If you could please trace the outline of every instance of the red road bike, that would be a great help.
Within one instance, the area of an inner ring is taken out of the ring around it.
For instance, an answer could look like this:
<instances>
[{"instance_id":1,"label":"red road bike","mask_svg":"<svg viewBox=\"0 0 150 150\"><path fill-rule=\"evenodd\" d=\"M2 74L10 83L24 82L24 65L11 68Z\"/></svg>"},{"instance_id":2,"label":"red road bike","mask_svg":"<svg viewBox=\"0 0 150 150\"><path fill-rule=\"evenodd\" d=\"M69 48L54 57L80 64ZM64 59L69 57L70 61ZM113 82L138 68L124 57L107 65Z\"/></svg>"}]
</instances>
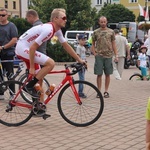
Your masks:
<instances>
[{"instance_id":1,"label":"red road bike","mask_svg":"<svg viewBox=\"0 0 150 150\"><path fill-rule=\"evenodd\" d=\"M0 84L0 89L4 92L5 98L5 99L0 101L0 123L7 126L17 126L21 125L25 123L31 119L33 115L43 117L43 119L47 119L47 117L49 117L46 113L46 106L52 99L56 94L59 90L60 92L58 96L57 105L60 114L65 121L72 125L79 127L84 127L90 125L94 123L99 119L102 114L104 106L104 103L103 98L101 93L96 86L91 83L87 81L79 81L81 80L76 81L73 79L73 75L80 71L85 66L81 64L77 63L74 63L69 65L65 65L65 69L63 70L56 71L52 71L48 74L58 74L63 73L66 75L63 79L60 84L58 84L52 94L48 96L47 97L44 101L44 103L39 102L39 97L32 97L30 101L24 97L27 93L23 89L26 84L30 79L31 81L32 76L30 75L24 83L14 80L4 81L4 82ZM78 90L79 84L82 84L84 88L84 93L86 96L86 98L81 98L78 93ZM15 86L15 91L13 91L8 87L12 84L16 85ZM14 95L12 99L9 99L10 95ZM96 98L97 95L99 95L99 98Z\"/></svg>"}]
</instances>

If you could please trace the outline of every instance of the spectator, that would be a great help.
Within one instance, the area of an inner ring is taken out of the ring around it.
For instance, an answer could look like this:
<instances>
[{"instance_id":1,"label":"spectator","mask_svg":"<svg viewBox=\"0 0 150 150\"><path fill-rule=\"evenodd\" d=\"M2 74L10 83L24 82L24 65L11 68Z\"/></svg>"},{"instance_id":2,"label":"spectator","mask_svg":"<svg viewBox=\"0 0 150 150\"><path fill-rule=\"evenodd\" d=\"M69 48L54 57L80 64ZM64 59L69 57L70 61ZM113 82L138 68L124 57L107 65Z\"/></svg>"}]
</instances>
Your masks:
<instances>
[{"instance_id":1,"label":"spectator","mask_svg":"<svg viewBox=\"0 0 150 150\"><path fill-rule=\"evenodd\" d=\"M36 26L42 24L43 24L39 18L39 16L37 12L35 10L31 9L27 11L26 16L27 21L34 26ZM45 42L36 50L45 54L46 54L46 48L47 42Z\"/></svg>"},{"instance_id":2,"label":"spectator","mask_svg":"<svg viewBox=\"0 0 150 150\"><path fill-rule=\"evenodd\" d=\"M81 59L86 61L86 48L84 47L86 40L86 36L83 34L82 34L78 35L79 46L78 44L76 51L76 52L79 56ZM79 76L79 80L84 81L85 79L85 68L84 67L81 71L80 70L78 74ZM83 92L83 84L79 84L79 91L78 92L80 97L82 98L86 98L86 96Z\"/></svg>"},{"instance_id":3,"label":"spectator","mask_svg":"<svg viewBox=\"0 0 150 150\"><path fill-rule=\"evenodd\" d=\"M117 64L114 60L113 63L113 73L115 77L117 80L121 80L122 74L124 67L124 63L126 55L126 51L127 53L127 59L130 59L130 50L129 48L127 39L123 36L122 37L119 33L119 30L118 29L114 29L116 41L116 45L118 52L118 60ZM113 56L113 60L115 59Z\"/></svg>"},{"instance_id":4,"label":"spectator","mask_svg":"<svg viewBox=\"0 0 150 150\"><path fill-rule=\"evenodd\" d=\"M148 35L148 36L145 42L144 43L145 47L146 45L148 49L146 55L147 53L148 58L149 68L149 76L150 74L150 30L149 28Z\"/></svg>"},{"instance_id":5,"label":"spectator","mask_svg":"<svg viewBox=\"0 0 150 150\"><path fill-rule=\"evenodd\" d=\"M107 18L103 16L99 18L99 20L100 28L96 29L93 33L92 40L92 50L95 57L94 74L98 75L97 76L97 85L99 90L101 91L102 79L103 70L104 70L105 76L105 88L104 97L107 98L109 97L108 88L109 88L110 80L110 74L114 73L113 72L113 68L112 63L113 52L115 55L115 59L113 59L117 62L118 61L118 57L115 40L115 35L113 30L109 28L107 28Z\"/></svg>"},{"instance_id":6,"label":"spectator","mask_svg":"<svg viewBox=\"0 0 150 150\"><path fill-rule=\"evenodd\" d=\"M13 59L15 55L15 45L17 41L18 33L17 28L13 22L8 21L8 14L7 10L2 8L1 10L0 8L0 59L3 60L13 60ZM13 62L2 62L2 64L3 70L7 72L7 77L8 79L9 75L14 73L13 64ZM4 99L4 94L1 90L0 93L0 100ZM14 85L11 85L10 88L14 93ZM2 77L2 72L0 72L0 73ZM13 95L11 92L11 96Z\"/></svg>"},{"instance_id":7,"label":"spectator","mask_svg":"<svg viewBox=\"0 0 150 150\"><path fill-rule=\"evenodd\" d=\"M147 74L147 56L146 58L147 47L143 45L143 47L142 45L139 51L140 53L138 57L138 66L140 67L141 73L143 77L143 80L147 80L146 76Z\"/></svg>"}]
</instances>

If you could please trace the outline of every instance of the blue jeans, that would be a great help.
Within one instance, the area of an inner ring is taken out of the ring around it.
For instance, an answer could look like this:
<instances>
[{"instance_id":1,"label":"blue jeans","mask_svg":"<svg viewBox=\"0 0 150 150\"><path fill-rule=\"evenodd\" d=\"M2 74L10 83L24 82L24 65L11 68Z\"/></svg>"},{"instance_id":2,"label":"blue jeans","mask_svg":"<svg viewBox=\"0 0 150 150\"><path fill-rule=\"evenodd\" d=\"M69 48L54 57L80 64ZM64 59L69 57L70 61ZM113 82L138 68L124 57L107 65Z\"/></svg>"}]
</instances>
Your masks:
<instances>
[{"instance_id":1,"label":"blue jeans","mask_svg":"<svg viewBox=\"0 0 150 150\"><path fill-rule=\"evenodd\" d=\"M85 69L83 68L82 70L78 72L79 78L79 80L84 81L85 79ZM78 90L78 94L81 95L83 94L83 87L84 89L83 84L79 84Z\"/></svg>"}]
</instances>

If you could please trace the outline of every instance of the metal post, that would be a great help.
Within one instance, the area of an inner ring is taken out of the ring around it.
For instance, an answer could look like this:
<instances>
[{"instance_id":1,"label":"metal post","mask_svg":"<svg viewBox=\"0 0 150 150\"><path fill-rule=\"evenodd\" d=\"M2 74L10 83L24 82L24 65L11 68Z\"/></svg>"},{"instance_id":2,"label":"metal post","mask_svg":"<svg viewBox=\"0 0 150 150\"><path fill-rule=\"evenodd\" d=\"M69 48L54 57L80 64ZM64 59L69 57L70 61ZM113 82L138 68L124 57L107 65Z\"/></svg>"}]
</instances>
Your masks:
<instances>
[{"instance_id":1,"label":"metal post","mask_svg":"<svg viewBox=\"0 0 150 150\"><path fill-rule=\"evenodd\" d=\"M145 39L146 31L146 20L145 20L145 24L144 31L144 39ZM147 8L147 0L145 0L145 12ZM145 19L145 16L144 18ZM144 40L144 41L145 41L145 40Z\"/></svg>"}]
</instances>

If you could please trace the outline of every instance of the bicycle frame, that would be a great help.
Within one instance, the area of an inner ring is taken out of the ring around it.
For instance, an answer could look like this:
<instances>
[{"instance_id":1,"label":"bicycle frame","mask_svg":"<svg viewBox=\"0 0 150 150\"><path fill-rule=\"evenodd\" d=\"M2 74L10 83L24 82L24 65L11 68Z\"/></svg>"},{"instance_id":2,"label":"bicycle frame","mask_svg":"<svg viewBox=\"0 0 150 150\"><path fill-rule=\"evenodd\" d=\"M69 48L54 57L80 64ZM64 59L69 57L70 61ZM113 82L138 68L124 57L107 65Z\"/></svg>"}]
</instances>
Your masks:
<instances>
[{"instance_id":1,"label":"bicycle frame","mask_svg":"<svg viewBox=\"0 0 150 150\"><path fill-rule=\"evenodd\" d=\"M70 71L67 67L66 69L58 71L52 71L47 74L54 74L65 73L66 75L62 81L61 82L55 89L52 94L48 96L44 102L44 104L50 103L49 102L60 89L61 89L68 81L71 86L72 92L73 90L74 95L76 98L78 104L81 105L82 103L79 96L77 91L73 83L73 78L71 74L70 76ZM15 100L18 96L23 88L30 79L31 81L32 75L29 75L28 78L23 85L19 90L14 98L11 102L12 105L20 106L29 108L30 109L33 107L29 104L25 104L20 102L15 101Z\"/></svg>"},{"instance_id":2,"label":"bicycle frame","mask_svg":"<svg viewBox=\"0 0 150 150\"><path fill-rule=\"evenodd\" d=\"M78 104L82 105L80 104L82 103L79 97L76 89L73 83L73 78L70 74L69 76L70 70L68 69L64 70L58 71L52 71L48 74L53 74L64 73L67 75L65 77L61 82L55 89L53 93L49 96L48 97L44 102L46 104L50 101L55 94L56 94L68 81L71 86L71 88L75 96L78 103Z\"/></svg>"}]
</instances>

